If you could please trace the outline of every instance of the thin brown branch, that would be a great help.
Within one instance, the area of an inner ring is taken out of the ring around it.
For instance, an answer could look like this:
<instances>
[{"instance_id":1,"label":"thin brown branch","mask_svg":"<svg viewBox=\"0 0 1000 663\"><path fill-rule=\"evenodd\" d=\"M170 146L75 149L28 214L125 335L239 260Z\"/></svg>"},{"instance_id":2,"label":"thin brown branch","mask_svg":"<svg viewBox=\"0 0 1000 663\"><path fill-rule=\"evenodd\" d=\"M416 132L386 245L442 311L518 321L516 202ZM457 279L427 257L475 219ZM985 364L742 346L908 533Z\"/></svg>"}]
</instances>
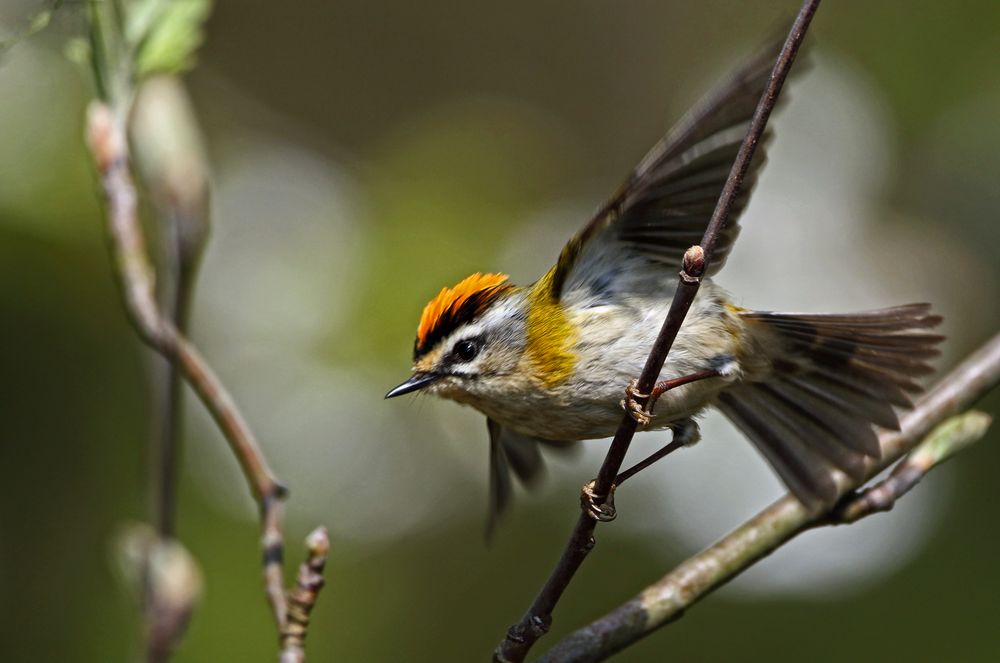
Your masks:
<instances>
[{"instance_id":1,"label":"thin brown branch","mask_svg":"<svg viewBox=\"0 0 1000 663\"><path fill-rule=\"evenodd\" d=\"M805 0L781 50L764 93L758 105L700 245L690 248L685 255L679 280L669 310L636 384L636 392L649 394L657 380L673 343L700 286L701 278L710 263L716 242L728 219L760 139L813 16L819 5L819 0ZM597 522L592 514L598 512L612 493L615 479L619 472L637 427L635 419L627 412L623 417L595 481L588 487L594 504L582 513L555 568L521 621L510 628L494 653L494 660L502 663L523 661L531 647L550 627L553 610L581 564L595 544L593 533ZM637 398L640 407L646 404L645 399Z\"/></svg>"},{"instance_id":2,"label":"thin brown branch","mask_svg":"<svg viewBox=\"0 0 1000 663\"><path fill-rule=\"evenodd\" d=\"M951 418L941 424L922 442L893 467L888 477L869 487L847 494L830 513L827 519L818 521L817 525L851 524L861 519L877 513L890 511L898 500L916 486L931 470L981 438L992 423L992 417L982 412L972 411Z\"/></svg>"},{"instance_id":3,"label":"thin brown branch","mask_svg":"<svg viewBox=\"0 0 1000 663\"><path fill-rule=\"evenodd\" d=\"M197 118L183 83L177 75L159 75L142 81L138 87L129 117L129 127L137 173L152 202L161 236L157 288L163 317L171 321L181 335L187 337L191 302L201 256L209 235L209 169ZM173 362L161 359L150 373L157 400L158 429L151 446L156 476L152 502L154 521L163 538L173 537L175 531L178 470L182 445L183 397L183 377Z\"/></svg>"},{"instance_id":4,"label":"thin brown branch","mask_svg":"<svg viewBox=\"0 0 1000 663\"><path fill-rule=\"evenodd\" d=\"M616 609L573 633L545 653L539 660L548 663L567 661L601 661L661 627L681 617L688 608L808 528L818 524L830 524L829 514L810 513L793 495L786 495L715 544L684 562L662 578ZM952 371L919 401L915 408L900 418L900 431L884 431L879 438L883 458L868 463L867 481L906 454L944 420L964 411L1000 382L1000 333L973 355ZM943 431L944 438L931 439L903 463L928 470L984 431L984 422L977 412L973 420L957 423L958 430Z\"/></svg>"},{"instance_id":5,"label":"thin brown branch","mask_svg":"<svg viewBox=\"0 0 1000 663\"><path fill-rule=\"evenodd\" d=\"M307 557L299 569L296 585L288 593L288 619L281 633L281 644L280 663L305 663L304 643L308 632L310 615L320 592L325 583L323 573L330 545L327 529L320 527L313 531L306 539Z\"/></svg>"},{"instance_id":6,"label":"thin brown branch","mask_svg":"<svg viewBox=\"0 0 1000 663\"><path fill-rule=\"evenodd\" d=\"M173 363L163 359L152 373L153 388L156 392L158 425L151 449L152 466L158 468L153 488L152 513L158 531L163 538L173 538L176 532L177 490L183 422L183 378ZM175 316L171 316L180 333L185 333L186 325Z\"/></svg>"},{"instance_id":7,"label":"thin brown branch","mask_svg":"<svg viewBox=\"0 0 1000 663\"><path fill-rule=\"evenodd\" d=\"M274 617L279 629L285 626L287 609L281 575L282 521L282 499L287 492L270 469L250 428L228 392L197 350L176 328L171 321L161 315L154 294L154 277L137 213L137 195L130 171L124 112L116 112L103 103L94 102L88 112L88 143L99 175L107 205L110 242L126 309L141 339L175 366L194 390L220 429L237 459L260 507L266 590Z\"/></svg>"},{"instance_id":8,"label":"thin brown branch","mask_svg":"<svg viewBox=\"0 0 1000 663\"><path fill-rule=\"evenodd\" d=\"M177 42L153 52L143 49L151 23L144 34L126 34L127 15L120 4L92 1L87 4L92 69L99 99L88 108L86 137L105 197L110 248L126 311L140 338L167 361L171 369L160 455L161 486L157 492L160 541L169 542L173 526L174 488L180 408L178 375L194 389L232 449L259 506L264 585L284 653L288 639L287 625L300 622L297 661L304 661L303 641L308 615L322 579L311 581L313 592L308 598L294 592L287 597L283 588L283 502L286 492L269 467L252 432L227 390L184 333L189 296L208 229L208 176L194 114L176 77L156 77L154 72L177 71L189 58L205 13L169 14L166 8L158 18L165 22L182 19L171 35ZM131 171L128 135L130 124L138 148L136 152L154 202L160 210L166 253L162 311L156 297L155 276L137 211L138 197ZM171 643L182 634L183 620L166 618L152 610L148 643L151 660L170 651L159 643ZM309 567L317 577L322 572L328 542L325 529L311 536ZM152 587L145 598L156 602L159 590Z\"/></svg>"}]
</instances>

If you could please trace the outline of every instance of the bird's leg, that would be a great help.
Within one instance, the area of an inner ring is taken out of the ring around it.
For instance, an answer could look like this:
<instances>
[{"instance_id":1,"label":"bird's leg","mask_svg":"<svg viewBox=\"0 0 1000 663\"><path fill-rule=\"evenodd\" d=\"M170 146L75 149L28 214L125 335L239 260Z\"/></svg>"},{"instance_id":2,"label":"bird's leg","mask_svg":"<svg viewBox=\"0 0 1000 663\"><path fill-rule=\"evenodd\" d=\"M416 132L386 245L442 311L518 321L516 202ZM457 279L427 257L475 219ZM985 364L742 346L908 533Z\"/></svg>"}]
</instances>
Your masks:
<instances>
[{"instance_id":1,"label":"bird's leg","mask_svg":"<svg viewBox=\"0 0 1000 663\"><path fill-rule=\"evenodd\" d=\"M673 434L671 442L643 460L617 475L611 487L610 491L601 504L597 503L597 495L594 490L596 480L591 481L584 485L581 491L581 506L585 513L592 518L601 522L607 522L612 520L617 516L614 501L614 495L616 488L629 478L680 448L693 445L701 439L700 429L696 421L691 418L685 418L674 423L669 426Z\"/></svg>"},{"instance_id":2,"label":"bird's leg","mask_svg":"<svg viewBox=\"0 0 1000 663\"><path fill-rule=\"evenodd\" d=\"M669 426L672 432L672 438L671 442L638 463L618 474L614 482L614 486L619 486L625 481L680 448L696 444L701 438L700 429L697 422L691 418L685 418L674 423Z\"/></svg>"},{"instance_id":3,"label":"bird's leg","mask_svg":"<svg viewBox=\"0 0 1000 663\"><path fill-rule=\"evenodd\" d=\"M652 409L659 397L668 391L689 383L724 375L720 370L713 368L688 375L662 381L655 384L650 394L641 393L637 389L637 380L632 380L625 391L625 397L620 403L623 409L641 426L647 426L654 417ZM645 403L640 403L641 399L645 399Z\"/></svg>"},{"instance_id":4,"label":"bird's leg","mask_svg":"<svg viewBox=\"0 0 1000 663\"><path fill-rule=\"evenodd\" d=\"M595 481L591 481L581 489L581 504L584 512L596 520L604 522L615 519L614 494L616 486L683 446L691 446L700 440L700 430L694 419L686 418L670 424L674 436L670 443L634 466L617 475L608 495L598 504L598 495L594 492ZM632 380L625 391L625 398L620 401L621 407L641 426L647 426L654 417L651 411L658 398L668 391L686 384L714 377L736 378L740 374L739 367L732 355L724 354L712 359L713 368L656 383L649 394L638 392L638 380Z\"/></svg>"}]
</instances>

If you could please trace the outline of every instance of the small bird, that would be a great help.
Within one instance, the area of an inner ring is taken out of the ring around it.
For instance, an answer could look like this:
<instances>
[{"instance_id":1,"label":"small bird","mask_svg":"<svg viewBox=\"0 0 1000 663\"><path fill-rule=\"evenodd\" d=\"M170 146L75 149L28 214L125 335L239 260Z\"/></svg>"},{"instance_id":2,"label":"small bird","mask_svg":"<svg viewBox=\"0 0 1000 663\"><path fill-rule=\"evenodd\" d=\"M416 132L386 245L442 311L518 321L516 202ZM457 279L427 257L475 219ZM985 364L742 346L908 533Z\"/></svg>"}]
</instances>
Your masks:
<instances>
[{"instance_id":1,"label":"small bird","mask_svg":"<svg viewBox=\"0 0 1000 663\"><path fill-rule=\"evenodd\" d=\"M874 426L898 430L897 410L912 406L910 396L922 390L913 378L933 371L927 362L943 337L925 331L942 321L925 303L847 314L762 312L736 306L722 288L706 277L678 334L646 409L637 405L634 385L670 305L685 250L700 242L768 78L778 48L762 50L702 100L649 152L620 188L562 250L555 265L530 287L514 286L503 273L476 273L441 291L423 309L414 344L413 376L386 394L386 399L420 390L473 407L486 415L490 442L490 532L510 498L512 472L526 484L538 477L543 467L540 449L613 435L626 409L644 430L671 429L675 439L690 445L700 438L694 417L711 405L722 411L750 440L791 491L808 507L833 503L839 494L832 469L860 482L867 460L881 454ZM759 149L705 276L720 270L739 232L738 215L743 210L764 159Z\"/></svg>"}]
</instances>

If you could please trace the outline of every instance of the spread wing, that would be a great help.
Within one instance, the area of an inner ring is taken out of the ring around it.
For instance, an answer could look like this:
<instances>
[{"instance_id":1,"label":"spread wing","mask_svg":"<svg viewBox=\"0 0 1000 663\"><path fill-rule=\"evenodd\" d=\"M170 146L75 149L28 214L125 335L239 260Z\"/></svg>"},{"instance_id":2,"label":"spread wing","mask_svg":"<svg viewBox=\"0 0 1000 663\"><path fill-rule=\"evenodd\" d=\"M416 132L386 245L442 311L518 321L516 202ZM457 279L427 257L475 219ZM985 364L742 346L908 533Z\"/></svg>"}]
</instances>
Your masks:
<instances>
[{"instance_id":1,"label":"spread wing","mask_svg":"<svg viewBox=\"0 0 1000 663\"><path fill-rule=\"evenodd\" d=\"M525 485L530 488L536 486L544 474L545 468L541 450L542 445L551 448L566 449L572 442L546 440L517 433L487 417L487 425L490 437L490 458L489 462L490 486L489 512L487 524L486 537L490 540L500 518L509 505L513 490L511 474L515 476Z\"/></svg>"},{"instance_id":2,"label":"spread wing","mask_svg":"<svg viewBox=\"0 0 1000 663\"><path fill-rule=\"evenodd\" d=\"M678 269L685 250L700 242L759 100L767 84L781 43L763 49L699 102L656 144L605 206L563 249L552 275L552 295L558 299L571 292L599 298L611 291L630 292L638 285L634 280L653 277L661 279L666 270ZM746 176L724 233L718 238L710 274L721 268L739 232L738 217L745 206L764 160L763 148L769 136L767 132Z\"/></svg>"}]
</instances>

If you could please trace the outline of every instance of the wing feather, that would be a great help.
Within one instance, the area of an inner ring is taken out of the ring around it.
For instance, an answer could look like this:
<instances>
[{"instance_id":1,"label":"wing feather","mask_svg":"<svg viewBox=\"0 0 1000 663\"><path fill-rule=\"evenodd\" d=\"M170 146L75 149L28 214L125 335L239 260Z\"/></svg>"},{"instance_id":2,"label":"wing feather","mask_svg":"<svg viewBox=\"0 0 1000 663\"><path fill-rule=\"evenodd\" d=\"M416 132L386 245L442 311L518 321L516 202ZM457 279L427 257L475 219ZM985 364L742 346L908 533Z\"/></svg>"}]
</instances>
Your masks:
<instances>
[{"instance_id":1,"label":"wing feather","mask_svg":"<svg viewBox=\"0 0 1000 663\"><path fill-rule=\"evenodd\" d=\"M490 458L489 463L490 491L489 508L486 532L487 540L491 539L499 520L509 506L513 492L512 474L524 485L530 488L537 486L545 474L545 466L541 451L542 447L561 450L573 448L574 442L552 441L520 434L515 432L492 419L487 418L487 425L490 438Z\"/></svg>"},{"instance_id":2,"label":"wing feather","mask_svg":"<svg viewBox=\"0 0 1000 663\"><path fill-rule=\"evenodd\" d=\"M730 171L757 104L767 84L781 43L777 42L759 51L698 103L653 147L611 199L599 210L590 222L565 246L559 258L551 284L553 298L561 298L566 293L586 287L601 297L607 288L628 292L630 280L613 278L620 270L621 259L637 258L636 268L660 275L679 266L685 250L700 241ZM759 149L737 198L726 229L719 238L711 270L712 274L722 267L739 232L738 215L744 209L766 155ZM771 134L765 133L764 144Z\"/></svg>"}]
</instances>

